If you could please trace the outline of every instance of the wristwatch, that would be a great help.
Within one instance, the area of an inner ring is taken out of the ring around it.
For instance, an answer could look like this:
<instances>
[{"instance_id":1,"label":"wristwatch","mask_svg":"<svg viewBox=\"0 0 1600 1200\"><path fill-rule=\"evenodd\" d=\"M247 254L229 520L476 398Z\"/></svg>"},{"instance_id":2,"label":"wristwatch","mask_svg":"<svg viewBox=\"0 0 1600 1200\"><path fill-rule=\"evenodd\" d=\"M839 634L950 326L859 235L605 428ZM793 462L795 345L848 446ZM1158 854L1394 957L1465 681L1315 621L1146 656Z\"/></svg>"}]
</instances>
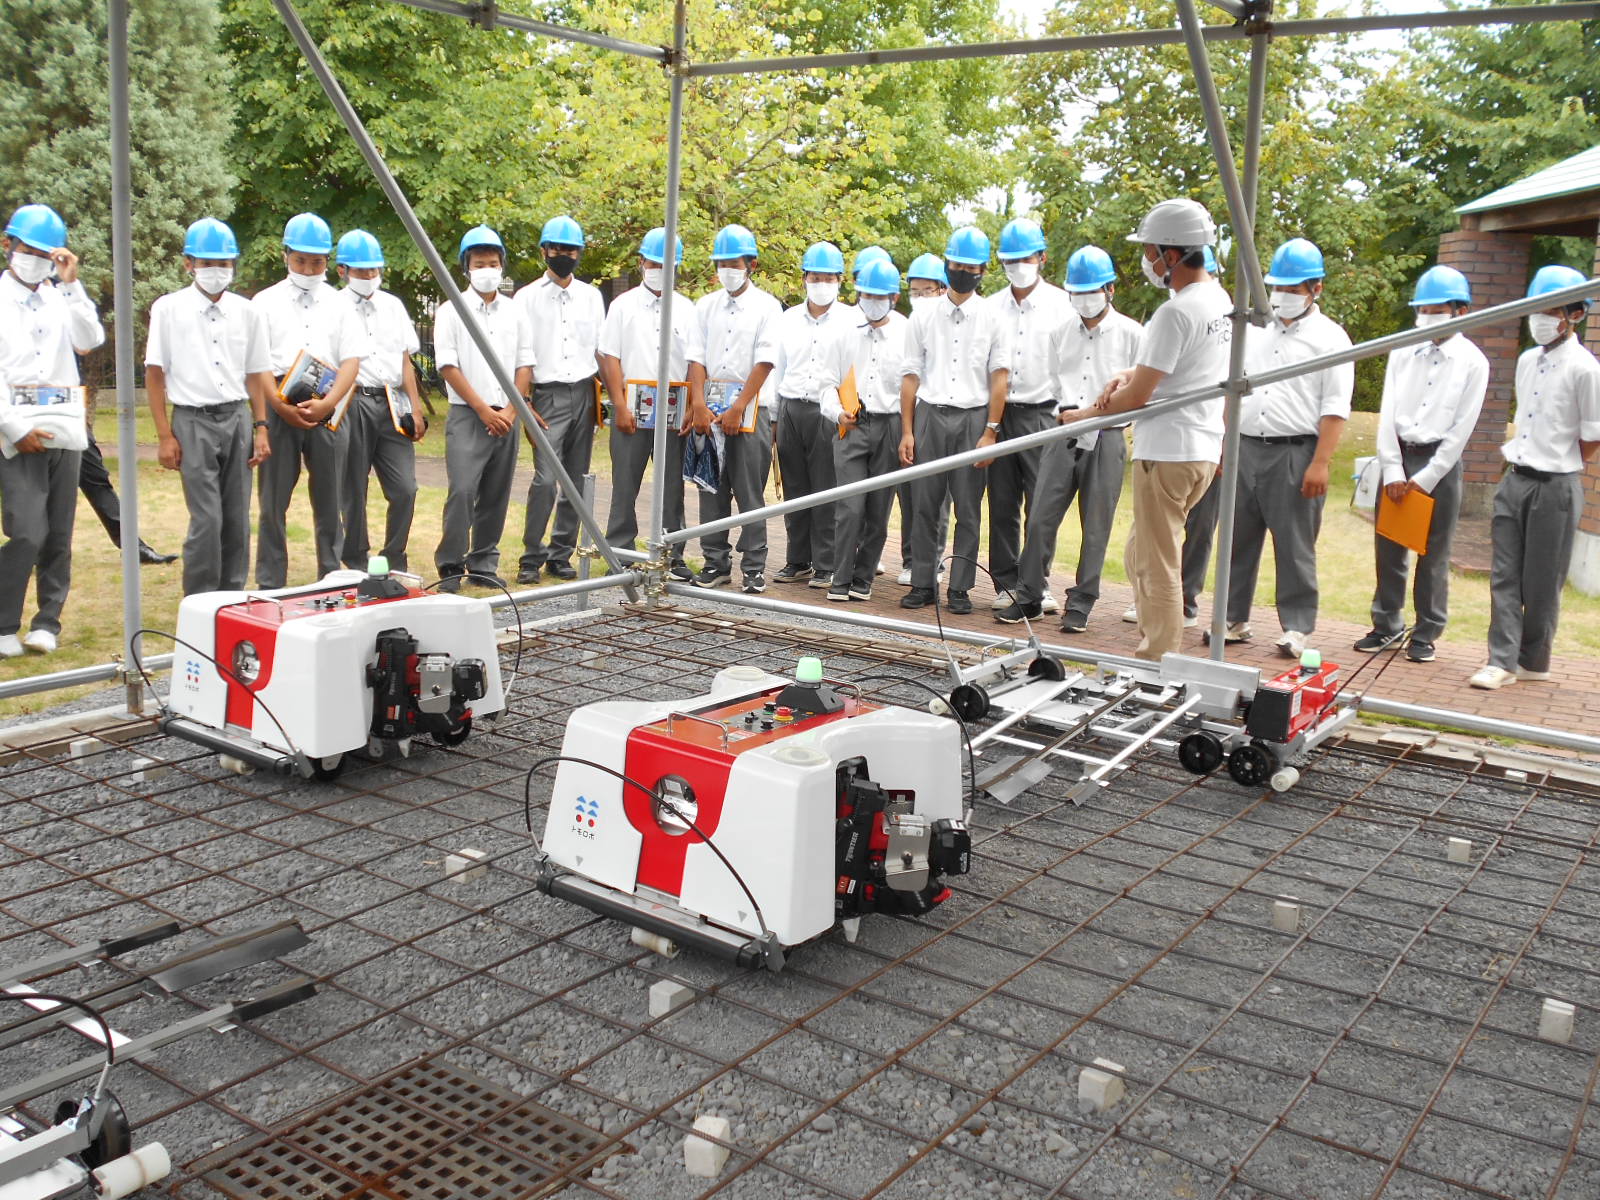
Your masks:
<instances>
[{"instance_id":1,"label":"wristwatch","mask_svg":"<svg viewBox=\"0 0 1600 1200\"><path fill-rule=\"evenodd\" d=\"M253 422L252 428L268 428L268 422L265 420L257 420Z\"/></svg>"},{"instance_id":2,"label":"wristwatch","mask_svg":"<svg viewBox=\"0 0 1600 1200\"><path fill-rule=\"evenodd\" d=\"M998 433L1000 426L1000 422L996 421L994 422L986 422L985 427L988 431Z\"/></svg>"}]
</instances>

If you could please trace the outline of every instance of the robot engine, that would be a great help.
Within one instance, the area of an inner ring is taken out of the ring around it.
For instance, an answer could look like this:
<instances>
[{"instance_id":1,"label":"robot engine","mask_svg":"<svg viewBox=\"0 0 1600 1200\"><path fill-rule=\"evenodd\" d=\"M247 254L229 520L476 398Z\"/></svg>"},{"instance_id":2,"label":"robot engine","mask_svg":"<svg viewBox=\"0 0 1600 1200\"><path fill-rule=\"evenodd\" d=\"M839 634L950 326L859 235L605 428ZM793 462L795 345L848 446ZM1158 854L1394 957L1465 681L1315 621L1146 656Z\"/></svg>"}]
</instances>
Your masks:
<instances>
[{"instance_id":1,"label":"robot engine","mask_svg":"<svg viewBox=\"0 0 1600 1200\"><path fill-rule=\"evenodd\" d=\"M680 702L602 702L578 708L569 719L544 833L540 886L546 891L653 934L746 964L781 969L784 950L872 912L923 914L951 895L944 879L970 869L970 842L962 809L962 745L957 722L922 711L870 703L823 680L819 659L803 658L792 681L741 666L721 671L709 693Z\"/></svg>"}]
</instances>

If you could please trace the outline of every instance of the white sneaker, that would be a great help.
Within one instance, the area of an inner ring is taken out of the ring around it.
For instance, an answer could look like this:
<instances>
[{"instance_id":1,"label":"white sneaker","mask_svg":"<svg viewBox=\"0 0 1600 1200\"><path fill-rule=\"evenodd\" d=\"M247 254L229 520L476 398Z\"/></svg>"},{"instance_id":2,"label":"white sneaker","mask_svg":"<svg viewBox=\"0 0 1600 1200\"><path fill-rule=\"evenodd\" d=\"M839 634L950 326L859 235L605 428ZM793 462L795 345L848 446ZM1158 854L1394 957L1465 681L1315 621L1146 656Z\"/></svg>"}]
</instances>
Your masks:
<instances>
[{"instance_id":1,"label":"white sneaker","mask_svg":"<svg viewBox=\"0 0 1600 1200\"><path fill-rule=\"evenodd\" d=\"M1552 676L1550 671L1536 671L1519 666L1516 671L1516 678L1520 681L1532 681L1536 682L1549 681Z\"/></svg>"},{"instance_id":2,"label":"white sneaker","mask_svg":"<svg viewBox=\"0 0 1600 1200\"><path fill-rule=\"evenodd\" d=\"M1058 613L1060 608L1058 600L1054 597L1052 593L1047 589L1041 598L1040 603L1042 612L1048 614L1053 614Z\"/></svg>"},{"instance_id":3,"label":"white sneaker","mask_svg":"<svg viewBox=\"0 0 1600 1200\"><path fill-rule=\"evenodd\" d=\"M1183 617L1183 628L1194 628L1198 626L1199 622L1198 614Z\"/></svg>"},{"instance_id":4,"label":"white sneaker","mask_svg":"<svg viewBox=\"0 0 1600 1200\"><path fill-rule=\"evenodd\" d=\"M881 558L875 567L875 576L880 576L884 574L886 570Z\"/></svg>"},{"instance_id":5,"label":"white sneaker","mask_svg":"<svg viewBox=\"0 0 1600 1200\"><path fill-rule=\"evenodd\" d=\"M1000 611L1016 603L1016 599L1011 590L999 589L990 604L991 610Z\"/></svg>"},{"instance_id":6,"label":"white sneaker","mask_svg":"<svg viewBox=\"0 0 1600 1200\"><path fill-rule=\"evenodd\" d=\"M22 645L28 650L36 653L45 654L54 652L58 648L57 636L45 630L33 630L22 639Z\"/></svg>"},{"instance_id":7,"label":"white sneaker","mask_svg":"<svg viewBox=\"0 0 1600 1200\"><path fill-rule=\"evenodd\" d=\"M14 658L22 656L24 652L22 644L16 634L0 635L0 658Z\"/></svg>"},{"instance_id":8,"label":"white sneaker","mask_svg":"<svg viewBox=\"0 0 1600 1200\"><path fill-rule=\"evenodd\" d=\"M910 567L906 567L901 570L896 579L897 585L905 587L911 586L912 580L912 572Z\"/></svg>"},{"instance_id":9,"label":"white sneaker","mask_svg":"<svg viewBox=\"0 0 1600 1200\"><path fill-rule=\"evenodd\" d=\"M1121 619L1125 622L1134 624L1138 624L1138 615L1136 606L1130 605L1122 614Z\"/></svg>"},{"instance_id":10,"label":"white sneaker","mask_svg":"<svg viewBox=\"0 0 1600 1200\"><path fill-rule=\"evenodd\" d=\"M1287 629L1276 642L1276 648L1281 656L1296 660L1300 659L1305 649L1307 634Z\"/></svg>"},{"instance_id":11,"label":"white sneaker","mask_svg":"<svg viewBox=\"0 0 1600 1200\"><path fill-rule=\"evenodd\" d=\"M1518 675L1492 664L1483 667L1469 678L1470 687L1486 690L1495 690L1517 682Z\"/></svg>"},{"instance_id":12,"label":"white sneaker","mask_svg":"<svg viewBox=\"0 0 1600 1200\"><path fill-rule=\"evenodd\" d=\"M1253 639L1253 632L1248 622L1229 623L1225 626L1224 645L1230 645L1246 643ZM1209 624L1202 632L1203 642L1208 646L1211 641L1211 630Z\"/></svg>"}]
</instances>

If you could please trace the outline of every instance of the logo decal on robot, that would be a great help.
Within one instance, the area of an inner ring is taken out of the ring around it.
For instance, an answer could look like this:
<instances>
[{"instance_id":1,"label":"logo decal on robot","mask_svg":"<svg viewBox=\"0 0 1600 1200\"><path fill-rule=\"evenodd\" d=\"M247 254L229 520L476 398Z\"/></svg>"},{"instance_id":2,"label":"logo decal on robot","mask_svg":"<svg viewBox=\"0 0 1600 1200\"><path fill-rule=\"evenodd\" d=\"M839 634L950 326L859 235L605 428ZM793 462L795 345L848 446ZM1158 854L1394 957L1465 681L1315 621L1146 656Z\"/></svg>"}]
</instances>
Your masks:
<instances>
[{"instance_id":1,"label":"logo decal on robot","mask_svg":"<svg viewBox=\"0 0 1600 1200\"><path fill-rule=\"evenodd\" d=\"M580 836L591 838L595 835L590 831L596 826L596 820L599 814L599 805L597 800L592 800L580 795L577 799L575 810L575 818Z\"/></svg>"},{"instance_id":2,"label":"logo decal on robot","mask_svg":"<svg viewBox=\"0 0 1600 1200\"><path fill-rule=\"evenodd\" d=\"M190 659L185 661L184 676L184 685L188 690L197 691L200 683L202 665L198 660Z\"/></svg>"}]
</instances>

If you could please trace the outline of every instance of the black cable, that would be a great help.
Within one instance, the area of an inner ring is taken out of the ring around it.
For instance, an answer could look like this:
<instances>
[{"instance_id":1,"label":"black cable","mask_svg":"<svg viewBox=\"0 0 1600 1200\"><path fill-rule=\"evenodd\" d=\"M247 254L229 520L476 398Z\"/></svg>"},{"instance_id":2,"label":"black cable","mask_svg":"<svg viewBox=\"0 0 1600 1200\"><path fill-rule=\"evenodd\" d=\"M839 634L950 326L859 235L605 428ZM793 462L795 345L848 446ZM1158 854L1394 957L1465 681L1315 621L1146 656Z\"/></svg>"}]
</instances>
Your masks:
<instances>
[{"instance_id":1,"label":"black cable","mask_svg":"<svg viewBox=\"0 0 1600 1200\"><path fill-rule=\"evenodd\" d=\"M513 685L521 676L522 657L525 638L524 629L518 604L506 584L497 577L478 572L469 572L448 576L422 586L421 590L426 592L437 588L448 580L475 579L484 581L487 585L498 587L506 596L515 616L518 635L517 650L513 665ZM509 707L509 688L503 691L504 700L502 709L491 716L491 720L497 720Z\"/></svg>"},{"instance_id":2,"label":"black cable","mask_svg":"<svg viewBox=\"0 0 1600 1200\"><path fill-rule=\"evenodd\" d=\"M139 640L147 633L166 638L207 660L221 673L238 685L269 717L283 738L290 753L297 755L302 754L282 724L265 701L229 668L222 665L216 658L174 634L165 631L141 627L135 631L130 639L130 648L135 664L150 691L155 691L138 651ZM170 707L163 701L163 711L170 713Z\"/></svg>"},{"instance_id":3,"label":"black cable","mask_svg":"<svg viewBox=\"0 0 1600 1200\"><path fill-rule=\"evenodd\" d=\"M115 1049L113 1043L113 1033L106 1020L98 1010L86 1003L75 998L59 994L38 992L21 993L9 992L0 992L0 1000L27 1001L45 1001L72 1007L84 1012L98 1024L103 1035L107 1066L115 1064ZM39 1012L38 1017L48 1016L48 1012Z\"/></svg>"},{"instance_id":4,"label":"black cable","mask_svg":"<svg viewBox=\"0 0 1600 1200\"><path fill-rule=\"evenodd\" d=\"M975 804L977 797L975 759L974 751L968 724L955 710L954 706L949 704L944 694L925 681L901 676L879 673L875 674L855 677L847 681L858 684L864 681L885 680L912 685L923 689L947 705L950 716L956 720L961 729L967 752L967 759L969 770L969 799Z\"/></svg>"},{"instance_id":5,"label":"black cable","mask_svg":"<svg viewBox=\"0 0 1600 1200\"><path fill-rule=\"evenodd\" d=\"M543 766L558 762L571 762L597 769L620 780L626 785L631 785L653 801L667 808L706 844L728 870L750 902L764 938L771 939L772 935L765 922L763 913L752 892L742 877L711 839L683 812L662 794L637 782L623 773L603 764L575 756L553 755L539 760L530 767L525 778L525 824L531 835L531 779Z\"/></svg>"}]
</instances>

